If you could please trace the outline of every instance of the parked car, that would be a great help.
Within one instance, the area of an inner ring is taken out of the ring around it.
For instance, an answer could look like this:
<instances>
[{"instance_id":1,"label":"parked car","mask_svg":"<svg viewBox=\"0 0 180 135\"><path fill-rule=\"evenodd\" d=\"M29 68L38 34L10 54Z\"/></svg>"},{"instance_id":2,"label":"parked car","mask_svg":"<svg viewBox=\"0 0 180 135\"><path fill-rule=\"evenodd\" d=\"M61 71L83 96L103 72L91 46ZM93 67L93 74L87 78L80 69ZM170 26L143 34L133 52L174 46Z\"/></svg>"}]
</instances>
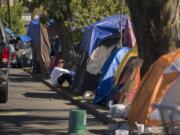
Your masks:
<instances>
[{"instance_id":1,"label":"parked car","mask_svg":"<svg viewBox=\"0 0 180 135\"><path fill-rule=\"evenodd\" d=\"M13 44L9 44L10 48L11 55L10 59L10 63L11 67L15 68L16 66L17 68L17 56L15 48Z\"/></svg>"},{"instance_id":2,"label":"parked car","mask_svg":"<svg viewBox=\"0 0 180 135\"><path fill-rule=\"evenodd\" d=\"M8 39L7 34L5 31L5 29L1 21L0 22L0 103L4 103L7 102L8 98L8 93L9 77L9 66L11 53L10 50L9 43Z\"/></svg>"},{"instance_id":3,"label":"parked car","mask_svg":"<svg viewBox=\"0 0 180 135\"><path fill-rule=\"evenodd\" d=\"M27 42L23 42L18 45L18 49L16 53L17 57L17 67L27 67L32 66L32 49L30 45L31 44L25 43Z\"/></svg>"},{"instance_id":4,"label":"parked car","mask_svg":"<svg viewBox=\"0 0 180 135\"><path fill-rule=\"evenodd\" d=\"M12 68L17 67L17 60L16 49L16 45L18 42L18 35L11 30L12 29L6 28L5 27L5 31L7 34L8 39L9 43L10 51L11 52L10 63L11 67L14 67Z\"/></svg>"}]
</instances>

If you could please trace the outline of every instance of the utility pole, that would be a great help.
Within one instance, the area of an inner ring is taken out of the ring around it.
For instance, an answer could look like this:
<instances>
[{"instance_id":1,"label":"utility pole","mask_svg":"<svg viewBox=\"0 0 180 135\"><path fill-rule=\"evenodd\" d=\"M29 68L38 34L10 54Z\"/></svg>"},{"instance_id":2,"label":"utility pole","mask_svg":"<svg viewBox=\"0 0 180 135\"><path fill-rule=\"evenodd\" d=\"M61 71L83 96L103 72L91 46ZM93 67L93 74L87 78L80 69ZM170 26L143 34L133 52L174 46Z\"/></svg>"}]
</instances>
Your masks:
<instances>
[{"instance_id":1,"label":"utility pole","mask_svg":"<svg viewBox=\"0 0 180 135\"><path fill-rule=\"evenodd\" d=\"M7 0L8 13L8 20L9 28L11 28L11 19L10 6L10 0Z\"/></svg>"}]
</instances>

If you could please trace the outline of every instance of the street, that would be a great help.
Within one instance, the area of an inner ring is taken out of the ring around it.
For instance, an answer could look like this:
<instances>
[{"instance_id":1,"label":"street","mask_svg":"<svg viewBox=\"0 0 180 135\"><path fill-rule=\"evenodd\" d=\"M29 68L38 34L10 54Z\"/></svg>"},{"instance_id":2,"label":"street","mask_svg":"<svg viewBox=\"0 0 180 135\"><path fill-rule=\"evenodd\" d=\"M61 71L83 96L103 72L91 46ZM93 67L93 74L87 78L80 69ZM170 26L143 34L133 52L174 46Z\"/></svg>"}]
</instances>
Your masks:
<instances>
[{"instance_id":1,"label":"street","mask_svg":"<svg viewBox=\"0 0 180 135\"><path fill-rule=\"evenodd\" d=\"M68 121L69 111L74 108L76 108L76 106L72 104L68 100L64 99L59 95L41 82L32 79L30 75L25 72L21 69L10 69L10 73L9 96L9 101L5 104L0 104L0 135L27 135L31 134L40 135L64 135L68 134ZM87 123L87 135L91 135L100 134L100 135L106 132L106 126L97 120L92 115L88 114Z\"/></svg>"}]
</instances>

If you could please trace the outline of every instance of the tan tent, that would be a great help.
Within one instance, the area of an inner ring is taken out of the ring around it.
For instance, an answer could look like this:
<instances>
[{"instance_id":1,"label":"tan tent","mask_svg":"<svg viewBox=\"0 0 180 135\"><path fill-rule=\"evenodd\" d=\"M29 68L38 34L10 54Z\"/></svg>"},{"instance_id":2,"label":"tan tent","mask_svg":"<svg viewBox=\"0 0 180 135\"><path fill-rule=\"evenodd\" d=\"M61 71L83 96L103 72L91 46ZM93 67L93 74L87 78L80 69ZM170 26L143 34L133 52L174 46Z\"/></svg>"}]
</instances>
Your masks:
<instances>
[{"instance_id":1,"label":"tan tent","mask_svg":"<svg viewBox=\"0 0 180 135\"><path fill-rule=\"evenodd\" d=\"M50 40L53 36L54 38L56 34L57 36L57 25L54 23L50 23L50 25L44 25L41 23L40 22L40 18L39 18L32 20L29 26L28 31L28 35L32 40L33 59L33 72L37 74L41 74L46 76L47 75L49 74L50 58L51 49Z\"/></svg>"},{"instance_id":2,"label":"tan tent","mask_svg":"<svg viewBox=\"0 0 180 135\"><path fill-rule=\"evenodd\" d=\"M40 40L39 45L37 49L38 53L37 52L38 61L39 59L42 74L47 75L48 75L49 71L50 61L50 56L51 48L48 35L47 28L45 27L41 24L40 25Z\"/></svg>"},{"instance_id":3,"label":"tan tent","mask_svg":"<svg viewBox=\"0 0 180 135\"><path fill-rule=\"evenodd\" d=\"M165 55L159 58L150 68L143 78L140 86L135 98L132 103L129 111L128 118L130 123L133 124L136 122L147 125L149 126L162 124L161 119L159 113L153 106L155 104L164 105L168 104L169 105L173 105L175 104L180 105L180 99L179 101L180 93L180 78L179 74L180 68L180 49L177 49L175 52ZM175 120L180 120L180 117Z\"/></svg>"}]
</instances>

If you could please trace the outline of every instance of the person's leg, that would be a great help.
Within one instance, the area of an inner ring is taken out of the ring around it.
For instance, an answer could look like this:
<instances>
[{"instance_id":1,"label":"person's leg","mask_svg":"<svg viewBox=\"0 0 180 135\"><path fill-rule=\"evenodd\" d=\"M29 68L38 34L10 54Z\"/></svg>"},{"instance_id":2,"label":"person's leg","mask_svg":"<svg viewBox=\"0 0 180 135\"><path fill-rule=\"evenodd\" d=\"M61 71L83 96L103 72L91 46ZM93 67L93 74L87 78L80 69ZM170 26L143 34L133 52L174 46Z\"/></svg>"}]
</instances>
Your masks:
<instances>
[{"instance_id":1,"label":"person's leg","mask_svg":"<svg viewBox=\"0 0 180 135\"><path fill-rule=\"evenodd\" d=\"M70 87L72 83L72 76L69 74L64 74L65 79L68 83Z\"/></svg>"},{"instance_id":2,"label":"person's leg","mask_svg":"<svg viewBox=\"0 0 180 135\"><path fill-rule=\"evenodd\" d=\"M57 83L58 81L59 85L61 85L65 82L66 78L65 74L64 74L59 77L58 78Z\"/></svg>"},{"instance_id":3,"label":"person's leg","mask_svg":"<svg viewBox=\"0 0 180 135\"><path fill-rule=\"evenodd\" d=\"M68 83L70 87L72 83L72 76L69 74L64 74L58 78L58 82L61 86L66 80Z\"/></svg>"},{"instance_id":4,"label":"person's leg","mask_svg":"<svg viewBox=\"0 0 180 135\"><path fill-rule=\"evenodd\" d=\"M60 77L59 81L60 79L60 83L64 83L66 80L68 83L70 87L72 83L72 76L69 74L64 74Z\"/></svg>"}]
</instances>

